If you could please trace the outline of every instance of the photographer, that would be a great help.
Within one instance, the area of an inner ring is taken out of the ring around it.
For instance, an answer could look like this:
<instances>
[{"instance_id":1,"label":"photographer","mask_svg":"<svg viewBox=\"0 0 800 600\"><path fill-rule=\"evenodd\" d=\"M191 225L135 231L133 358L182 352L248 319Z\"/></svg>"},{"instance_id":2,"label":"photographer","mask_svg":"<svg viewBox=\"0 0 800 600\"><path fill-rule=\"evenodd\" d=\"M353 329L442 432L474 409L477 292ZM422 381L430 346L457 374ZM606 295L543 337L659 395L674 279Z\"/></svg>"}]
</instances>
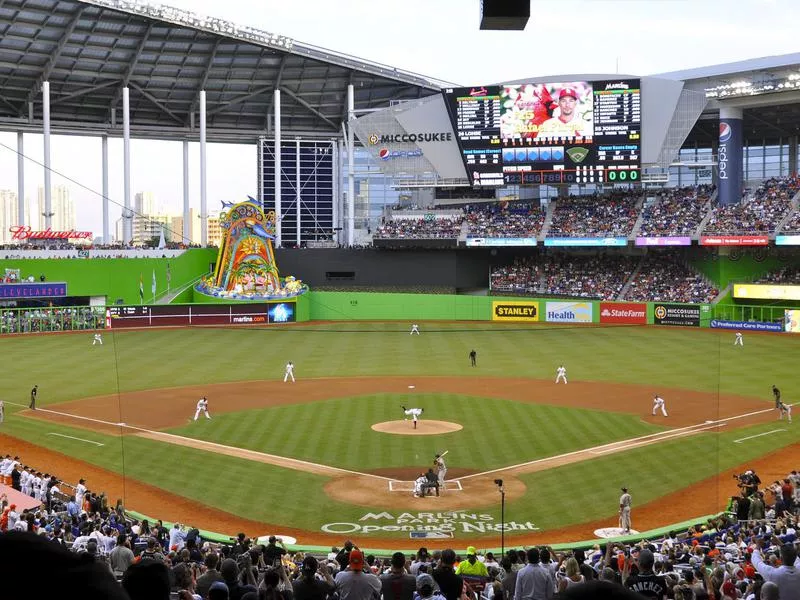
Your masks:
<instances>
[{"instance_id":1,"label":"photographer","mask_svg":"<svg viewBox=\"0 0 800 600\"><path fill-rule=\"evenodd\" d=\"M327 565L323 564L319 564L316 558L309 555L304 558L300 571L300 577L294 581L293 588L295 600L326 600L335 590L335 585L334 580Z\"/></svg>"},{"instance_id":2,"label":"photographer","mask_svg":"<svg viewBox=\"0 0 800 600\"><path fill-rule=\"evenodd\" d=\"M268 544L263 549L262 554L265 565L270 566L277 566L281 564L282 557L288 553L281 538L277 538L271 535L268 539ZM279 548L276 543L280 545Z\"/></svg>"}]
</instances>

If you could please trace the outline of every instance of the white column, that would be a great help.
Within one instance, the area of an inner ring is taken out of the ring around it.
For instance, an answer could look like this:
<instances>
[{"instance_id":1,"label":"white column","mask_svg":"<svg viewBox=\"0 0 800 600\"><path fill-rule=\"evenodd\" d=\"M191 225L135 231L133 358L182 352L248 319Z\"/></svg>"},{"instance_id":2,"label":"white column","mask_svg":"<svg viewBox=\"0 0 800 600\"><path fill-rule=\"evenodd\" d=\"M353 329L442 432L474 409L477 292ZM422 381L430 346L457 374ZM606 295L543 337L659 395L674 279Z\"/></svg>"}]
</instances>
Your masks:
<instances>
[{"instance_id":1,"label":"white column","mask_svg":"<svg viewBox=\"0 0 800 600\"><path fill-rule=\"evenodd\" d=\"M49 81L45 81L42 88L43 98L43 136L44 158L44 187L45 205L44 209L45 223L45 229L51 228L52 222L52 200L51 177L51 167L50 122L50 90Z\"/></svg>"},{"instance_id":2,"label":"white column","mask_svg":"<svg viewBox=\"0 0 800 600\"><path fill-rule=\"evenodd\" d=\"M281 229L281 173L282 169L281 156L281 122L280 89L274 90L274 146L273 150L274 160L274 177L275 183L274 188L275 224L275 247L280 247L282 238Z\"/></svg>"},{"instance_id":3,"label":"white column","mask_svg":"<svg viewBox=\"0 0 800 600\"><path fill-rule=\"evenodd\" d=\"M332 145L334 154L333 157L333 194L332 215L333 241L338 243L340 239L339 231L335 230L341 227L340 222L340 205L342 200L341 195L341 188L340 184L342 172L341 158L343 142L338 140Z\"/></svg>"},{"instance_id":4,"label":"white column","mask_svg":"<svg viewBox=\"0 0 800 600\"><path fill-rule=\"evenodd\" d=\"M352 126L355 117L354 112L354 86L349 83L347 91L348 121L347 127L348 165L348 181L347 204L347 233L346 244L351 247L354 243L354 214L355 204L354 200L355 190L354 139L354 132Z\"/></svg>"},{"instance_id":5,"label":"white column","mask_svg":"<svg viewBox=\"0 0 800 600\"><path fill-rule=\"evenodd\" d=\"M104 245L111 243L110 234L109 211L109 175L108 152L108 136L104 134L101 138L101 152L102 174L102 193L103 197L102 202L102 237Z\"/></svg>"},{"instance_id":6,"label":"white column","mask_svg":"<svg viewBox=\"0 0 800 600\"><path fill-rule=\"evenodd\" d=\"M24 166L24 141L23 143L24 134L20 130L17 134L18 180L17 191L18 199L17 197L18 214L17 225L21 226L25 226L25 188L24 175L25 171ZM28 225L32 227L34 222L32 214Z\"/></svg>"},{"instance_id":7,"label":"white column","mask_svg":"<svg viewBox=\"0 0 800 600\"><path fill-rule=\"evenodd\" d=\"M207 182L206 159L206 93L204 89L200 93L199 103L200 111L200 202L201 224L201 242L202 246L208 245L208 228L207 224L208 220L207 207Z\"/></svg>"},{"instance_id":8,"label":"white column","mask_svg":"<svg viewBox=\"0 0 800 600\"><path fill-rule=\"evenodd\" d=\"M123 181L124 185L123 196L123 244L129 244L132 240L132 221L133 215L131 209L131 202L130 161L131 157L130 146L130 113L129 90L128 86L123 88Z\"/></svg>"},{"instance_id":9,"label":"white column","mask_svg":"<svg viewBox=\"0 0 800 600\"><path fill-rule=\"evenodd\" d=\"M189 176L189 141L184 139L183 144L183 224L182 233L183 243L187 245L191 243L191 228L192 224L190 220Z\"/></svg>"},{"instance_id":10,"label":"white column","mask_svg":"<svg viewBox=\"0 0 800 600\"><path fill-rule=\"evenodd\" d=\"M301 241L301 179L300 156L301 156L300 149L300 138L296 137L296 172L295 176L296 180L295 184L296 190L296 220L297 224L296 233L296 244L299 248Z\"/></svg>"}]
</instances>

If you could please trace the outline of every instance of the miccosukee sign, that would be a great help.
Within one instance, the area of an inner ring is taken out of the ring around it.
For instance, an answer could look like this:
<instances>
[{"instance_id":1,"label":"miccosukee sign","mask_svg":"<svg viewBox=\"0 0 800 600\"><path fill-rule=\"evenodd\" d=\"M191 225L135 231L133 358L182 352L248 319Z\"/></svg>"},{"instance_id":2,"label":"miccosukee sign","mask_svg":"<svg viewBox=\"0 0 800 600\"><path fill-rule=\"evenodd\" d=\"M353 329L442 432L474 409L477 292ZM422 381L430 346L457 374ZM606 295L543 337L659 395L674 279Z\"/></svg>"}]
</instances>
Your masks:
<instances>
[{"instance_id":1,"label":"miccosukee sign","mask_svg":"<svg viewBox=\"0 0 800 600\"><path fill-rule=\"evenodd\" d=\"M681 326L700 326L700 317L701 307L697 305L667 304L658 303L654 307L654 324L658 325Z\"/></svg>"}]
</instances>

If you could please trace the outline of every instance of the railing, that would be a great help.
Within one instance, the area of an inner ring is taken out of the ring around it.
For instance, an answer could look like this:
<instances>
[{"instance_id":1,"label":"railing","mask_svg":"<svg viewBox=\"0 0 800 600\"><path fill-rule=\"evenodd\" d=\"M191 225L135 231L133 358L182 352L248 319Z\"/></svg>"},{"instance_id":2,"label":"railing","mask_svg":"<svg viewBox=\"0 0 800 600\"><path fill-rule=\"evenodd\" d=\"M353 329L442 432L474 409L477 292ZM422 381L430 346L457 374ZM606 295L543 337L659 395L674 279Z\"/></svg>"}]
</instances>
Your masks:
<instances>
[{"instance_id":1,"label":"railing","mask_svg":"<svg viewBox=\"0 0 800 600\"><path fill-rule=\"evenodd\" d=\"M0 334L16 334L105 329L105 323L106 311L104 306L73 306L69 307L48 307L6 308L0 309Z\"/></svg>"},{"instance_id":2,"label":"railing","mask_svg":"<svg viewBox=\"0 0 800 600\"><path fill-rule=\"evenodd\" d=\"M776 323L783 323L785 319L785 313L786 307L770 306L717 304L711 306L712 319L738 321L746 321Z\"/></svg>"}]
</instances>

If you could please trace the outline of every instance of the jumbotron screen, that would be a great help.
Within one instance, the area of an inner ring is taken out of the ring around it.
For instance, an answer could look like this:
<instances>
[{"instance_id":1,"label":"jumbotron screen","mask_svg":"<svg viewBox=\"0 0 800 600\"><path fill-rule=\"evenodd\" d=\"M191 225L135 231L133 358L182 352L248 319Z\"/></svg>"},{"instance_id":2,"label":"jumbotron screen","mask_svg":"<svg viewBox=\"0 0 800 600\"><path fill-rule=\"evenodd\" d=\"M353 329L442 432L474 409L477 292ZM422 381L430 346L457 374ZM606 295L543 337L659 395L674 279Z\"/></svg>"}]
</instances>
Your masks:
<instances>
[{"instance_id":1,"label":"jumbotron screen","mask_svg":"<svg viewBox=\"0 0 800 600\"><path fill-rule=\"evenodd\" d=\"M641 92L639 79L513 84L444 89L443 93L465 166L473 187L513 185L614 183L638 182L640 176L641 122Z\"/></svg>"}]
</instances>

